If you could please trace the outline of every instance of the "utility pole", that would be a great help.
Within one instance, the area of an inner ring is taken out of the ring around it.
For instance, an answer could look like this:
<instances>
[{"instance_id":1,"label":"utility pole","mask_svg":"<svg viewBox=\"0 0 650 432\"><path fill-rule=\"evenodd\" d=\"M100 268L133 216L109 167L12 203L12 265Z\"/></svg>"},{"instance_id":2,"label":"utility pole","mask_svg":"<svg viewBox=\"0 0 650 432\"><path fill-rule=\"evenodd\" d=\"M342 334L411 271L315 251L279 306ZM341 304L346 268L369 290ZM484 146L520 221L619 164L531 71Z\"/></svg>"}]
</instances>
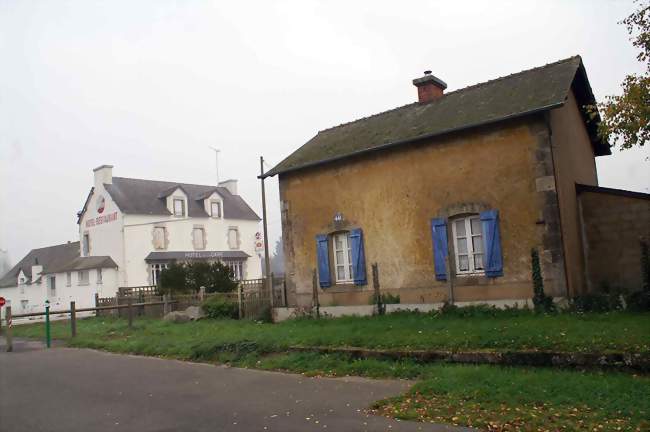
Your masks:
<instances>
[{"instance_id":1,"label":"utility pole","mask_svg":"<svg viewBox=\"0 0 650 432\"><path fill-rule=\"evenodd\" d=\"M263 229L264 239L265 261L265 271L267 287L269 291L270 297L270 305L273 309L273 300L272 284L270 266L270 262L268 242L267 214L266 207L265 188L264 179L263 174L264 176L264 161L262 156L260 156L260 174L261 184L263 215Z\"/></svg>"},{"instance_id":2,"label":"utility pole","mask_svg":"<svg viewBox=\"0 0 650 432\"><path fill-rule=\"evenodd\" d=\"M216 183L218 186L219 182L219 175L218 156L220 150L214 147L210 146L207 146L215 152L215 156L216 174Z\"/></svg>"}]
</instances>

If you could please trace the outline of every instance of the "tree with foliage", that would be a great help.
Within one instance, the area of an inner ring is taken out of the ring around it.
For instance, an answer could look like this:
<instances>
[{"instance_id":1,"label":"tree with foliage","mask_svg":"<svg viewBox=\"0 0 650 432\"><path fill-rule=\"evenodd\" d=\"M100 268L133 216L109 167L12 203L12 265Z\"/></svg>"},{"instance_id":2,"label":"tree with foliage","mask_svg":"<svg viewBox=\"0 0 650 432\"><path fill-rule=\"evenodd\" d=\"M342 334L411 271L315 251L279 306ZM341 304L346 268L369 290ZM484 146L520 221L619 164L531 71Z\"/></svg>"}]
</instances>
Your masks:
<instances>
[{"instance_id":1,"label":"tree with foliage","mask_svg":"<svg viewBox=\"0 0 650 432\"><path fill-rule=\"evenodd\" d=\"M537 312L551 312L555 310L555 306L551 297L546 295L544 291L544 286L540 263L539 254L537 250L533 248L531 251L531 272L533 284L533 292L534 290L533 303Z\"/></svg>"},{"instance_id":2,"label":"tree with foliage","mask_svg":"<svg viewBox=\"0 0 650 432\"><path fill-rule=\"evenodd\" d=\"M633 74L627 75L622 84L622 96L608 96L604 102L598 105L603 115L602 121L599 125L599 136L610 143L618 143L621 149L627 149L637 146L642 147L650 138L650 2L643 0L636 2L640 8L620 23L625 25L631 37L632 44L641 51L637 56L638 61L645 65L645 71L641 74ZM597 113L596 107L591 107L591 113L594 118Z\"/></svg>"},{"instance_id":3,"label":"tree with foliage","mask_svg":"<svg viewBox=\"0 0 650 432\"><path fill-rule=\"evenodd\" d=\"M226 265L220 262L199 262L189 263L174 263L161 272L159 290L165 294L177 294L191 292L198 292L201 287L205 287L205 292L232 292L237 288L238 284L235 280L231 269Z\"/></svg>"}]
</instances>

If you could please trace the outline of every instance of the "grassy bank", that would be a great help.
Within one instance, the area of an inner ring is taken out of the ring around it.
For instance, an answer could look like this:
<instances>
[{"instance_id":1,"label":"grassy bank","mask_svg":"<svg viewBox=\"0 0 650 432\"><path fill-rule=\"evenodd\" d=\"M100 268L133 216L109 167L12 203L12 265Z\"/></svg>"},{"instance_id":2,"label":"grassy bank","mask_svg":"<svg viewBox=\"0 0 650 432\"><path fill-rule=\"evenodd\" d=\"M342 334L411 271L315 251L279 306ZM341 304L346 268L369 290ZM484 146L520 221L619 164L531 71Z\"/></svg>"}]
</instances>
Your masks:
<instances>
[{"instance_id":1,"label":"grassy bank","mask_svg":"<svg viewBox=\"0 0 650 432\"><path fill-rule=\"evenodd\" d=\"M650 314L625 313L536 315L525 311L504 311L491 314L482 312L470 317L460 314L443 315L406 313L374 317L350 317L335 319L304 319L287 321L279 324L262 324L246 321L208 320L178 325L157 320L137 319L133 331L127 328L126 321L106 318L79 320L78 325L78 337L73 343L78 346L90 346L113 351L176 356L191 359L195 350L202 351L221 345L249 341L271 350L280 350L292 345L307 346L353 346L371 348L394 348L503 351L508 350L548 350L572 352L605 352L618 351L642 353L650 352ZM38 337L44 334L43 324L28 326L15 326L15 335ZM69 326L64 322L55 322L53 326L53 337L63 339L69 338Z\"/></svg>"},{"instance_id":2,"label":"grassy bank","mask_svg":"<svg viewBox=\"0 0 650 432\"><path fill-rule=\"evenodd\" d=\"M538 316L529 314L506 313L495 316L443 316L404 314L381 317L291 321L275 325L241 321L203 321L180 324L148 319L135 320L134 329L129 329L125 320L92 318L78 321L78 338L70 340L68 322L53 323L53 338L67 339L70 345L119 352L231 364L235 366L296 372L312 375L342 376L347 375L417 379L418 383L405 395L376 403L372 408L376 413L399 418L471 426L497 431L569 430L632 431L648 430L650 414L650 377L619 373L580 372L542 369L452 365L351 358L341 354L287 353L282 350L291 345L311 345L459 349L548 349L570 351L625 351L648 352L650 320L647 315L619 314ZM43 324L14 327L16 336L43 337Z\"/></svg>"}]
</instances>

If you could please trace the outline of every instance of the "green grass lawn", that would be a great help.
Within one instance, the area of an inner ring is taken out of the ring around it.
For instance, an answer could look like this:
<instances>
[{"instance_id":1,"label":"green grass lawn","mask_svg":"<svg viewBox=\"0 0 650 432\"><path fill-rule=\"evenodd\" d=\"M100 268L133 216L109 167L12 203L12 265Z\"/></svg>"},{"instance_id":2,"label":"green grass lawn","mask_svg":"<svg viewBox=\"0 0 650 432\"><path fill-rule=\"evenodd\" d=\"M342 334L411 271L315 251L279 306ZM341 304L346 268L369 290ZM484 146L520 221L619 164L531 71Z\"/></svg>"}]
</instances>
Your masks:
<instances>
[{"instance_id":1,"label":"green grass lawn","mask_svg":"<svg viewBox=\"0 0 650 432\"><path fill-rule=\"evenodd\" d=\"M282 352L288 345L357 346L376 348L459 349L501 350L524 349L572 351L621 351L648 352L650 344L650 315L626 313L537 315L515 311L491 314L463 315L397 314L378 317L327 319L301 319L273 325L247 321L209 320L179 324L150 319L137 319L130 330L125 319L93 318L78 321L78 336L73 340L69 338L69 322L55 322L52 327L53 338L66 339L71 346L199 361L213 361L245 367L335 376L350 375L418 379L418 383L405 395L376 403L373 408L376 413L397 418L472 426L494 431L583 430L616 431L640 431L650 429L650 377L621 373L582 372L562 370L435 364L422 364L411 361L387 361L368 359L354 359L341 354L292 353ZM44 334L43 324L13 327L16 336L41 338Z\"/></svg>"},{"instance_id":2,"label":"green grass lawn","mask_svg":"<svg viewBox=\"0 0 650 432\"><path fill-rule=\"evenodd\" d=\"M244 341L253 342L266 349L274 351L293 345L308 346L352 346L369 348L475 350L501 351L510 350L545 350L587 352L605 352L620 351L642 353L650 353L650 314L634 314L630 313L538 315L524 311L504 311L492 314L479 314L475 316L404 313L373 317L348 317L336 319L299 319L276 324L262 324L248 321L206 320L179 325L152 319L136 319L134 331L127 328L125 320L92 318L78 321L78 337L73 343L78 346L87 346L124 352L169 355L192 358L194 349L202 351L224 344L238 343ZM15 335L34 336L44 335L43 324L30 326L15 326ZM53 337L63 339L69 338L69 325L64 322L55 322L53 326Z\"/></svg>"}]
</instances>

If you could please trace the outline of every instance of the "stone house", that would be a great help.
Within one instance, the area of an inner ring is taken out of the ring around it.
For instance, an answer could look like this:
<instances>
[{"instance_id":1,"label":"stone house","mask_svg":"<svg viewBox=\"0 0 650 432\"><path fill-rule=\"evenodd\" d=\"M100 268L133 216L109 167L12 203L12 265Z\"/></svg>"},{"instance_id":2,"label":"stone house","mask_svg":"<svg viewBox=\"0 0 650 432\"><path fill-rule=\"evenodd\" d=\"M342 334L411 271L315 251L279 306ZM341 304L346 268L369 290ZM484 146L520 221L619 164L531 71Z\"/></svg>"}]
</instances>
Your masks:
<instances>
[{"instance_id":1,"label":"stone house","mask_svg":"<svg viewBox=\"0 0 650 432\"><path fill-rule=\"evenodd\" d=\"M279 177L287 287L298 306L310 306L315 284L322 305L367 305L373 296L372 264L376 262L381 292L399 295L402 303L425 303L486 301L512 303L532 298L530 249L536 248L540 253L546 292L555 297L567 297L593 290L596 282L589 260L603 253L602 247L590 253L585 247L591 224L584 219L600 212L601 196L621 197L599 189L595 158L611 154L609 145L597 136L598 117L590 121L584 107L596 103L580 56L574 57L447 93L445 83L428 72L414 81L419 101L322 131L264 175ZM631 250L627 259L634 261L640 235L647 235L648 195L638 193L632 199L640 218L630 223L630 237L638 240L622 247ZM640 282L640 265L629 283ZM620 215L628 205L618 200ZM614 269L606 277L619 280ZM590 202L579 204L577 193Z\"/></svg>"}]
</instances>

